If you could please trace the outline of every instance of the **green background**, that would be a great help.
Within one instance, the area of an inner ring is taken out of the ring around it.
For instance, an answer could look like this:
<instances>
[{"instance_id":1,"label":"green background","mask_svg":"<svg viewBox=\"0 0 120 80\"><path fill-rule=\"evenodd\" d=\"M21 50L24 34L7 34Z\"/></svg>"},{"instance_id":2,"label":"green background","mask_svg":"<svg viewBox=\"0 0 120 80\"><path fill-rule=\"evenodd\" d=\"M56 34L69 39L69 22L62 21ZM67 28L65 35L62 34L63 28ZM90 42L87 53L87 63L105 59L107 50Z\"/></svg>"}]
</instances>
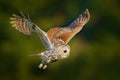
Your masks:
<instances>
[{"instance_id":1,"label":"green background","mask_svg":"<svg viewBox=\"0 0 120 80\"><path fill-rule=\"evenodd\" d=\"M120 80L120 4L120 0L62 0L9 0L0 0L0 80ZM49 64L47 69L46 70L42 70L38 68L38 64L39 65L41 61L40 57L29 57L28 55L41 52L45 50L45 48L42 44L37 35L33 35L31 36L25 35L14 29L10 24L10 17L11 17L13 13L18 14L19 14L19 11L23 11L25 14L29 13L33 22L37 24L42 29L46 31L53 27L62 26L66 26L70 24L79 14L83 13L86 8L88 8L90 12L91 16L90 20L84 27L69 43L71 47L71 54L69 58L62 60L60 60L54 63Z\"/></svg>"}]
</instances>

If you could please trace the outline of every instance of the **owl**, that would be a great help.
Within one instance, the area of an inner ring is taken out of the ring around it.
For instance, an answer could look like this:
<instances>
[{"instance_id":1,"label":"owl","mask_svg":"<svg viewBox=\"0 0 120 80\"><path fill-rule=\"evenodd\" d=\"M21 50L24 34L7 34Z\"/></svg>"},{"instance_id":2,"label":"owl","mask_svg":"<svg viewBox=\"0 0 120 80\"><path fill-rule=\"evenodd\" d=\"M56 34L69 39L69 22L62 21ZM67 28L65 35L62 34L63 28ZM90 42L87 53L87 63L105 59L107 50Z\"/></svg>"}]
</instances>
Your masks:
<instances>
[{"instance_id":1,"label":"owl","mask_svg":"<svg viewBox=\"0 0 120 80\"><path fill-rule=\"evenodd\" d=\"M21 16L20 16L13 14L11 18L10 17L10 22L15 29L16 29L23 33L27 35L31 35L33 33L37 33L40 38L43 44L46 48L47 50L43 52L36 54L32 54L32 56L41 56L41 60L42 59L40 66L39 64L39 68L46 69L48 64L49 63L54 62L61 59L67 58L70 54L70 46L68 44L69 41L78 33L89 20L90 18L90 14L88 10L89 9L86 9L83 14L79 15L73 22L66 27L60 27L52 28L46 32L44 31L40 28L34 23L31 20L28 14L26 17L21 11L20 14L21 12Z\"/></svg>"}]
</instances>

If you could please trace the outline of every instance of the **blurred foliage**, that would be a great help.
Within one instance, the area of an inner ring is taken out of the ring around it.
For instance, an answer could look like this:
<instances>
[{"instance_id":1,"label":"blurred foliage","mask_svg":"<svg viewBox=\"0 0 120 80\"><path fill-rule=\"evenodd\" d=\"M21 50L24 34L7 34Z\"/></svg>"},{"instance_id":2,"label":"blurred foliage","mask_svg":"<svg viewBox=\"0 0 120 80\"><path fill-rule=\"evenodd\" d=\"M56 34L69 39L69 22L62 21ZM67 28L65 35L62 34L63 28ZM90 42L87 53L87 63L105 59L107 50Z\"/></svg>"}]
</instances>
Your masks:
<instances>
[{"instance_id":1,"label":"blurred foliage","mask_svg":"<svg viewBox=\"0 0 120 80\"><path fill-rule=\"evenodd\" d=\"M59 0L6 0L0 0L0 80L120 80L120 4L120 0L63 0L65 1ZM23 11L26 15L29 12L33 22L34 22L41 27L40 28L46 31L55 26L66 26L75 19L78 15L82 13L87 7L90 11L91 17L90 21L86 24L83 30L79 33L70 41L71 51L71 55L69 58L50 64L46 70L42 70L38 68L38 64L39 65L41 61L40 57L28 57L29 54L37 53L45 50L45 49L42 44L37 35L29 36L23 34L11 27L9 23L9 18L11 17L12 13L19 14L19 11Z\"/></svg>"}]
</instances>

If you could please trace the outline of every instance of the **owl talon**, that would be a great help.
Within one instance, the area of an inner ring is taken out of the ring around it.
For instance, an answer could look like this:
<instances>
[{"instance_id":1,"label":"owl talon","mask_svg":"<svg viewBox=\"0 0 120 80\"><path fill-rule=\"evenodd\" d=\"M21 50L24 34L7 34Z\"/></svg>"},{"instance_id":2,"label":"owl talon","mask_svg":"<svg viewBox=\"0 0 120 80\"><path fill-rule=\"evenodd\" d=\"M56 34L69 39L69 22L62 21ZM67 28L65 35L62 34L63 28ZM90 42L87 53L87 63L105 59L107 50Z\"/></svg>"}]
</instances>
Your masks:
<instances>
[{"instance_id":1,"label":"owl talon","mask_svg":"<svg viewBox=\"0 0 120 80\"><path fill-rule=\"evenodd\" d=\"M43 63L42 62L39 66L40 70L43 66Z\"/></svg>"},{"instance_id":2,"label":"owl talon","mask_svg":"<svg viewBox=\"0 0 120 80\"><path fill-rule=\"evenodd\" d=\"M41 69L46 69L47 67L47 65L42 63L39 65L40 70Z\"/></svg>"},{"instance_id":3,"label":"owl talon","mask_svg":"<svg viewBox=\"0 0 120 80\"><path fill-rule=\"evenodd\" d=\"M47 65L45 65L44 64L43 69L46 69L47 67Z\"/></svg>"}]
</instances>

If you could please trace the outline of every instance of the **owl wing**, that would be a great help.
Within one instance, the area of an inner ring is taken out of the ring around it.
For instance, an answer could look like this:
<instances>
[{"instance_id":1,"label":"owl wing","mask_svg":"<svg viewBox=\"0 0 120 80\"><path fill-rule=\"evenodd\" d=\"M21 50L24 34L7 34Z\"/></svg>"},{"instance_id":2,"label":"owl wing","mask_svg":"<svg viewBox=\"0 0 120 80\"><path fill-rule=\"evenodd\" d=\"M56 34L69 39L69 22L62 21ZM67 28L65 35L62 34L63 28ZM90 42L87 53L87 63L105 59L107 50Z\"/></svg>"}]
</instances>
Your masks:
<instances>
[{"instance_id":1,"label":"owl wing","mask_svg":"<svg viewBox=\"0 0 120 80\"><path fill-rule=\"evenodd\" d=\"M21 32L28 35L32 34L34 32L38 34L45 47L49 50L52 49L52 45L46 33L47 32L45 32L36 25L31 21L29 16L27 17L25 17L23 13L21 13L22 17L21 17L17 15L13 14L13 17L10 18L11 21L10 22L12 25L14 27Z\"/></svg>"},{"instance_id":2,"label":"owl wing","mask_svg":"<svg viewBox=\"0 0 120 80\"><path fill-rule=\"evenodd\" d=\"M56 39L61 39L67 44L74 36L74 35L78 33L89 20L90 19L90 15L88 10L87 8L83 14L82 14L72 22L69 26L61 28L59 27L50 29L47 33L49 38L51 39L49 40Z\"/></svg>"}]
</instances>

